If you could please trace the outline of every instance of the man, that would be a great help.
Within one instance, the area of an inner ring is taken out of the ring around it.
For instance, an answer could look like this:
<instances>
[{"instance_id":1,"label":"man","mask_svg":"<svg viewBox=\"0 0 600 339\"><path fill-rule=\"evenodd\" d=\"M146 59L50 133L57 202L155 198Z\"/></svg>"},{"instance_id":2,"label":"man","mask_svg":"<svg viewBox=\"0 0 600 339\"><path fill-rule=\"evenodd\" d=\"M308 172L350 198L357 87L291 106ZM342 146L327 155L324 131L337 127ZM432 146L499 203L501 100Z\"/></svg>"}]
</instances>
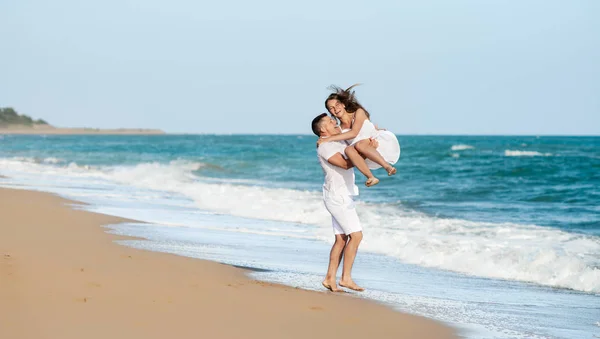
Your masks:
<instances>
[{"instance_id":1,"label":"man","mask_svg":"<svg viewBox=\"0 0 600 339\"><path fill-rule=\"evenodd\" d=\"M324 287L334 292L341 292L336 283L336 276L339 265L343 258L342 277L338 285L357 291L364 291L364 289L356 284L351 277L351 272L358 248L363 236L361 227L352 197L358 195L358 188L355 184L353 165L343 154L347 145L344 141L322 143L317 150L319 161L325 176L323 188L323 197L325 206L332 216L332 224L334 231L335 241L330 252L329 264L326 278L322 283ZM324 113L312 120L312 130L319 138L324 138L341 133L336 121ZM376 141L372 140L373 146L377 147Z\"/></svg>"}]
</instances>

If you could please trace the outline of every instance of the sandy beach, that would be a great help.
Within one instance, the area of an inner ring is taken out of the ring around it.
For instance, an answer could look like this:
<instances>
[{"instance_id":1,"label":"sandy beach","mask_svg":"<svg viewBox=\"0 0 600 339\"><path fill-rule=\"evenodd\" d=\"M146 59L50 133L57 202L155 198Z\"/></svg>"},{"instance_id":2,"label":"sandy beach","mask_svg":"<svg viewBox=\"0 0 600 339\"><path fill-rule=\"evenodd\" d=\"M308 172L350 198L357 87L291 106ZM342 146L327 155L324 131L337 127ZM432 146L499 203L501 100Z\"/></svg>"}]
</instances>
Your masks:
<instances>
[{"instance_id":1,"label":"sandy beach","mask_svg":"<svg viewBox=\"0 0 600 339\"><path fill-rule=\"evenodd\" d=\"M133 249L114 243L119 237L106 233L102 225L119 223L126 220L71 208L75 203L50 194L23 190L0 189L0 337L9 339L32 338L90 339L95 338L335 338L456 338L453 330L435 321L394 311L382 305L348 295L308 291L251 280L238 268L213 262Z\"/></svg>"}]
</instances>

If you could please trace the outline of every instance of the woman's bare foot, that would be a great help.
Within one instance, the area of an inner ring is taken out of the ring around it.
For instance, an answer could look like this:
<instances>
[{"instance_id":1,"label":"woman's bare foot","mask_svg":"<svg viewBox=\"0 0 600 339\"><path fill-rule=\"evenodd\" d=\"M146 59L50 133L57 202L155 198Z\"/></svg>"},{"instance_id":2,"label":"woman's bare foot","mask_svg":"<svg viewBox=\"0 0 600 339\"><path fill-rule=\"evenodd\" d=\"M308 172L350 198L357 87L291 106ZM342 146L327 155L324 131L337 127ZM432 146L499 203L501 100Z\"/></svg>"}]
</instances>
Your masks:
<instances>
[{"instance_id":1,"label":"woman's bare foot","mask_svg":"<svg viewBox=\"0 0 600 339\"><path fill-rule=\"evenodd\" d=\"M369 177L365 183L366 186L369 187L373 186L379 183L379 179L378 179L375 177L371 177L370 179Z\"/></svg>"},{"instance_id":2,"label":"woman's bare foot","mask_svg":"<svg viewBox=\"0 0 600 339\"><path fill-rule=\"evenodd\" d=\"M388 171L388 176L390 176L395 175L397 171L395 167L391 166L387 168L386 169L387 173Z\"/></svg>"},{"instance_id":3,"label":"woman's bare foot","mask_svg":"<svg viewBox=\"0 0 600 339\"><path fill-rule=\"evenodd\" d=\"M357 285L354 281L350 280L346 281L340 281L339 284L341 286L352 290L361 292L365 290L365 289Z\"/></svg>"},{"instance_id":4,"label":"woman's bare foot","mask_svg":"<svg viewBox=\"0 0 600 339\"><path fill-rule=\"evenodd\" d=\"M332 292L343 292L337 286L334 279L334 281L333 282L323 281L322 284L324 287Z\"/></svg>"}]
</instances>

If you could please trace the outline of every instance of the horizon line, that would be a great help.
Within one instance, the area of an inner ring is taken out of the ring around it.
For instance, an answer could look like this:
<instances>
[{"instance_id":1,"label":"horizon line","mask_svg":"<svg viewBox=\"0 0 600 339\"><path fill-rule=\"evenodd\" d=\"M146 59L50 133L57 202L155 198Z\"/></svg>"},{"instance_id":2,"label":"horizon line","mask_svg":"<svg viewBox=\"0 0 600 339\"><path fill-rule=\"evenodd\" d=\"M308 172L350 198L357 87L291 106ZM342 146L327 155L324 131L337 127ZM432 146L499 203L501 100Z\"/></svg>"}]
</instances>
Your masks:
<instances>
[{"instance_id":1,"label":"horizon line","mask_svg":"<svg viewBox=\"0 0 600 339\"><path fill-rule=\"evenodd\" d=\"M398 136L472 136L476 137L499 136L508 136L531 137L600 137L600 134L462 134L458 133L454 134L428 133L409 133L405 134L399 133L393 133ZM227 133L219 132L170 132L164 131L166 135L204 135L227 136L239 135L240 136L257 136L261 135L278 136L312 136L317 137L311 133L260 133L238 132Z\"/></svg>"}]
</instances>

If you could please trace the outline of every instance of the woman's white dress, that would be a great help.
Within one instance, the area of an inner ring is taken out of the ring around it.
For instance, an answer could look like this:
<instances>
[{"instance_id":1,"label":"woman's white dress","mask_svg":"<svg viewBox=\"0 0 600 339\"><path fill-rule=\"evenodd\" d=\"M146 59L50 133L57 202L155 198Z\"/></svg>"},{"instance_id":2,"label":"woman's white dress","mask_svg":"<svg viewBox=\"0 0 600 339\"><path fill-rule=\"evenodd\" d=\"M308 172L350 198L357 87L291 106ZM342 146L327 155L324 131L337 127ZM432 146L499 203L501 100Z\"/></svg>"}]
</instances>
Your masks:
<instances>
[{"instance_id":1,"label":"woman's white dress","mask_svg":"<svg viewBox=\"0 0 600 339\"><path fill-rule=\"evenodd\" d=\"M358 134L354 139L348 140L349 144L353 145L362 140L372 138L378 141L379 145L377 151L381 154L385 161L393 165L399 160L401 151L398 139L397 138L394 133L386 130L378 130L371 121L367 119L364 122ZM368 159L365 159L367 164L370 169L377 169L382 167L380 165ZM341 132L350 131L346 129Z\"/></svg>"}]
</instances>

